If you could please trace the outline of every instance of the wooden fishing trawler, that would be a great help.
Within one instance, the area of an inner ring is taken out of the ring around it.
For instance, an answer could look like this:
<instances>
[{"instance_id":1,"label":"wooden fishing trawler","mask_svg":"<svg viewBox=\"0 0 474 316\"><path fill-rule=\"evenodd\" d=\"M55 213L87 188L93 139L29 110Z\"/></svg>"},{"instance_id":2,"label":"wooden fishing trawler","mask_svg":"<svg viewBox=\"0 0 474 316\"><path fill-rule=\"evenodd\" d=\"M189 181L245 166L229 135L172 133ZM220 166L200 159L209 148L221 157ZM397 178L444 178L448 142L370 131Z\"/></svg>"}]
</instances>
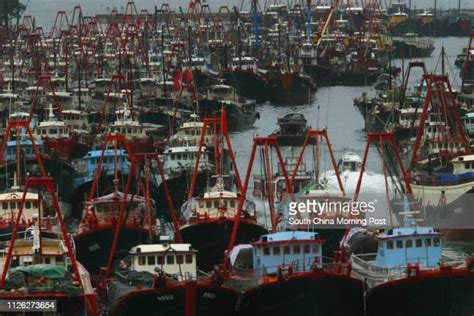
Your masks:
<instances>
[{"instance_id":1,"label":"wooden fishing trawler","mask_svg":"<svg viewBox=\"0 0 474 316\"><path fill-rule=\"evenodd\" d=\"M106 150L104 146L95 171L87 200L84 205L83 214L75 236L78 260L84 259L84 264L90 273L97 276L101 267L105 266L110 255L111 243L114 239L116 229L120 221L121 238L117 240L116 253L118 257L123 256L130 248L147 240L154 241L156 233L156 216L155 203L151 198L152 189L149 166L143 166L147 170L144 177L145 185L138 178L136 183L131 184L131 178L138 173L129 164L127 178L121 182L118 176L118 167L117 156L114 156L112 182L112 186L104 187L99 181ZM123 208L126 209L126 216L120 220L119 215ZM114 136L110 135L108 140L114 142ZM120 182L125 188L122 192L120 189ZM122 138L122 143L127 141ZM146 191L143 186L148 187ZM135 159L133 155L130 159Z\"/></svg>"},{"instance_id":2,"label":"wooden fishing trawler","mask_svg":"<svg viewBox=\"0 0 474 316\"><path fill-rule=\"evenodd\" d=\"M434 50L434 45L432 40L427 40L418 38L418 35L414 33L407 33L404 37L400 38L394 38L392 42L393 42L394 50L393 54L394 58L423 58L430 57Z\"/></svg>"},{"instance_id":3,"label":"wooden fishing trawler","mask_svg":"<svg viewBox=\"0 0 474 316\"><path fill-rule=\"evenodd\" d=\"M40 300L52 302L48 306L44 305L39 308L44 311L55 311L72 315L81 315L85 313L89 315L98 315L98 304L96 295L93 290L87 270L76 260L72 244L64 224L55 194L52 178L27 178L16 219L15 224L7 250L1 252L0 261L3 273L0 282L0 291L2 299L13 301L25 301ZM21 239L17 237L20 219L26 204L25 196L32 186L38 187L45 186L53 201L52 205L53 215L58 226L52 227L50 219L44 218L41 209L33 225L31 237Z\"/></svg>"},{"instance_id":4,"label":"wooden fishing trawler","mask_svg":"<svg viewBox=\"0 0 474 316\"><path fill-rule=\"evenodd\" d=\"M177 133L173 135L169 138L168 143L171 146L177 146L187 144L190 146L197 146L201 137L201 134L204 123L197 114L194 113L190 115L189 119L185 121L182 125L177 128ZM206 128L206 133L204 141L206 145L206 147L211 144L214 138L214 131L209 128Z\"/></svg>"},{"instance_id":5,"label":"wooden fishing trawler","mask_svg":"<svg viewBox=\"0 0 474 316\"><path fill-rule=\"evenodd\" d=\"M415 199L420 201L427 224L437 229L447 230L447 239L458 238L472 239L474 225L470 210L473 178L470 172L470 163L471 159L469 143L461 121L458 108L454 101L447 77L429 75L424 78L427 82L427 89L426 96L416 138L404 146L410 146L407 155L411 156L409 168L411 185ZM435 91L440 91L441 95L435 96ZM404 212L399 207L396 212ZM431 98L435 100L431 102L427 102ZM447 123L441 118L447 118ZM426 138L422 144L422 137ZM442 92L441 87L446 87ZM438 113L440 108L444 109Z\"/></svg>"},{"instance_id":6,"label":"wooden fishing trawler","mask_svg":"<svg viewBox=\"0 0 474 316\"><path fill-rule=\"evenodd\" d=\"M297 315L309 315L313 314L322 315L363 315L363 287L362 282L350 276L350 268L347 266L339 271L328 266L323 257L323 248L324 240L320 239L318 233L302 231L292 231L268 234L261 236L259 240L251 244L234 246L228 256L230 268L229 276L221 286L231 288L240 293L237 308L238 315L258 315L262 313L270 313L274 315L285 315L289 313Z\"/></svg>"},{"instance_id":7,"label":"wooden fishing trawler","mask_svg":"<svg viewBox=\"0 0 474 316\"><path fill-rule=\"evenodd\" d=\"M91 146L79 142L77 137L74 133L70 126L67 125L64 121L56 119L53 110L52 104L49 105L48 119L40 122L36 127L34 131L34 136L42 140L46 149L49 154L58 156L59 158L67 160L79 157L89 150Z\"/></svg>"},{"instance_id":8,"label":"wooden fishing trawler","mask_svg":"<svg viewBox=\"0 0 474 316\"><path fill-rule=\"evenodd\" d=\"M298 170L292 184L292 192L299 192L309 184L313 177L312 172L306 169L306 163L302 162L299 166ZM272 184L275 201L280 201L287 190L285 178L281 169L281 166L278 166L278 171L272 176ZM268 179L263 175L254 175L253 191L252 192L253 196L262 200L267 198L267 191L266 187ZM297 163L297 158L293 157L285 157L285 164L288 174L293 171Z\"/></svg>"},{"instance_id":9,"label":"wooden fishing trawler","mask_svg":"<svg viewBox=\"0 0 474 316\"><path fill-rule=\"evenodd\" d=\"M0 194L1 215L0 216L0 248L5 247L6 242L10 240L14 227L23 194L23 192L18 185L16 175L15 173L14 185ZM38 215L41 207L45 208L46 206L37 193L27 192L25 198L25 204L21 219L18 225L17 230L19 236L24 238L28 234L27 229L33 226L33 222L35 218L38 219Z\"/></svg>"},{"instance_id":10,"label":"wooden fishing trawler","mask_svg":"<svg viewBox=\"0 0 474 316\"><path fill-rule=\"evenodd\" d=\"M133 153L144 153L153 151L153 138L147 135L143 125L138 120L132 112L129 107L127 103L124 102L123 109L117 111L117 117L115 121L108 126L108 134L120 134L125 136L127 140L127 145Z\"/></svg>"},{"instance_id":11,"label":"wooden fishing trawler","mask_svg":"<svg viewBox=\"0 0 474 316\"><path fill-rule=\"evenodd\" d=\"M72 214L71 207L74 191L73 187L74 169L66 161L45 154L45 148L41 139L34 139L30 127L32 121L22 120L10 120L3 136L1 152L0 173L6 179L17 179L20 186L24 178L22 175L48 175L52 176L58 188L58 196L63 218L69 220ZM10 190L12 186L9 181L0 183L1 190ZM22 117L22 113L14 113L13 117Z\"/></svg>"},{"instance_id":12,"label":"wooden fishing trawler","mask_svg":"<svg viewBox=\"0 0 474 316\"><path fill-rule=\"evenodd\" d=\"M220 84L218 85L213 85L203 89L202 96L200 103L202 115L205 117L220 117L220 112L225 109L228 119L228 127L231 132L246 130L251 127L259 117L259 113L257 112L255 107L256 105L255 101L246 99L237 95L236 89L231 86Z\"/></svg>"},{"instance_id":13,"label":"wooden fishing trawler","mask_svg":"<svg viewBox=\"0 0 474 316\"><path fill-rule=\"evenodd\" d=\"M75 240L78 261L84 262L85 267L92 275L97 276L101 267L105 266L109 257L110 249L113 239L121 204L124 200L127 205L128 214L122 228L121 235L117 249L117 256L119 258L132 247L145 241L155 238L154 234L155 218L148 218L145 212L145 205L146 201L143 196L129 194L126 196L117 189L111 193L103 195L86 202L82 218L77 229ZM152 236L149 236L150 230L153 230Z\"/></svg>"},{"instance_id":14,"label":"wooden fishing trawler","mask_svg":"<svg viewBox=\"0 0 474 316\"><path fill-rule=\"evenodd\" d=\"M302 146L304 142L306 135L307 130L311 127L307 125L307 121L304 115L300 113L296 112L291 112L286 114L278 119L277 123L279 127L277 130L272 133L272 136L277 136L278 146L290 146L295 147Z\"/></svg>"},{"instance_id":15,"label":"wooden fishing trawler","mask_svg":"<svg viewBox=\"0 0 474 316\"><path fill-rule=\"evenodd\" d=\"M204 193L202 197L196 197L186 202L183 206L183 213L187 223L180 228L184 241L191 243L198 252L199 269L206 272L211 270L222 261L224 255L224 251L229 242L233 226L238 205L239 197L237 193L230 191L224 189L224 182L222 177L217 177L216 187ZM257 223L257 219L255 205L251 200L246 201L240 221L239 232L237 236L238 243L244 243L256 239L267 231L265 228Z\"/></svg>"},{"instance_id":16,"label":"wooden fishing trawler","mask_svg":"<svg viewBox=\"0 0 474 316\"><path fill-rule=\"evenodd\" d=\"M239 57L234 57L229 68L223 71L223 77L225 81L225 84L229 85L235 88L238 94L247 98L256 100L258 102L264 102L268 97L266 79L265 81L263 70L258 69L256 60L254 57L244 56Z\"/></svg>"},{"instance_id":17,"label":"wooden fishing trawler","mask_svg":"<svg viewBox=\"0 0 474 316\"><path fill-rule=\"evenodd\" d=\"M308 75L304 73L304 69L299 69L294 66L290 65L289 55L287 58L286 66L277 65L268 69L268 95L271 102L281 104L308 104L311 100L311 93L317 90L316 82Z\"/></svg>"},{"instance_id":18,"label":"wooden fishing trawler","mask_svg":"<svg viewBox=\"0 0 474 316\"><path fill-rule=\"evenodd\" d=\"M474 313L474 271L472 259L468 260L451 252L443 252L442 235L430 227L422 226L415 227L397 228L391 229L378 235L378 248L377 253L352 254L350 258L352 265L352 272L354 276L364 281L368 288L366 299L366 307L367 315L379 315L382 309L385 315L418 315L422 314L439 315L468 315ZM395 300L398 304L390 304ZM391 307L386 309L388 303Z\"/></svg>"},{"instance_id":19,"label":"wooden fishing trawler","mask_svg":"<svg viewBox=\"0 0 474 316\"><path fill-rule=\"evenodd\" d=\"M111 279L107 282L106 304L110 315L128 315L132 313L147 313L151 311L164 312L168 315L180 316L189 313L197 315L235 315L235 308L238 298L237 293L231 289L222 289L209 277L199 277L197 266L197 252L190 244L180 243L172 243L168 240L162 238L161 244L144 244L135 246L131 249L129 258L120 262L114 270Z\"/></svg>"}]
</instances>

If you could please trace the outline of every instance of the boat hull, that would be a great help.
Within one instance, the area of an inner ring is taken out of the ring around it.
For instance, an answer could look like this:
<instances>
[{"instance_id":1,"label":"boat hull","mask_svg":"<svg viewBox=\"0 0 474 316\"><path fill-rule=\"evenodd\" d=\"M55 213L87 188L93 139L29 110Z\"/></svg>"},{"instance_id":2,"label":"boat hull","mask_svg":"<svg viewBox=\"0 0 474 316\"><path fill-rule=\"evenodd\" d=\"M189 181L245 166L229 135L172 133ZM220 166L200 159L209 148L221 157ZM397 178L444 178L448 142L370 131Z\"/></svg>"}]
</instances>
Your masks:
<instances>
[{"instance_id":1,"label":"boat hull","mask_svg":"<svg viewBox=\"0 0 474 316\"><path fill-rule=\"evenodd\" d=\"M109 285L109 292L110 316L140 315L173 316L181 316L186 315L186 309L194 315L199 316L207 316L238 315L235 313L238 297L238 293L232 290L214 286L207 282L197 282L193 281L172 283L163 287L135 289L131 290L128 286L122 285L117 281L112 281ZM120 296L120 291L126 292Z\"/></svg>"},{"instance_id":2,"label":"boat hull","mask_svg":"<svg viewBox=\"0 0 474 316\"><path fill-rule=\"evenodd\" d=\"M234 224L232 219L220 219L204 221L183 226L180 230L185 243L190 243L194 249L198 250L197 257L198 268L203 271L209 271L213 270L214 266L221 264L224 258L224 254L229 244ZM235 244L245 244L259 239L262 235L267 233L266 229L260 225L250 221L241 220L240 222Z\"/></svg>"},{"instance_id":3,"label":"boat hull","mask_svg":"<svg viewBox=\"0 0 474 316\"><path fill-rule=\"evenodd\" d=\"M384 316L393 316L397 315L410 316L428 315L437 316L452 316L456 315L465 316L470 316L474 314L474 273L465 271L441 271L410 277L385 283L375 287L370 290L366 297L367 316L372 316L379 315L382 310Z\"/></svg>"},{"instance_id":4,"label":"boat hull","mask_svg":"<svg viewBox=\"0 0 474 316\"><path fill-rule=\"evenodd\" d=\"M239 315L256 316L265 315L286 316L290 315L295 316L317 315L320 316L339 315L350 316L362 316L364 311L363 300L363 286L362 282L353 278L345 276L327 273L323 271L315 271L306 273L296 274L287 278L283 281L278 281L261 285L247 291L241 298L239 305Z\"/></svg>"},{"instance_id":5,"label":"boat hull","mask_svg":"<svg viewBox=\"0 0 474 316\"><path fill-rule=\"evenodd\" d=\"M101 267L105 267L107 265L115 233L115 224L108 223L91 230L85 231L75 236L76 251L77 255L77 260L82 263L89 273L93 276L97 276ZM121 231L116 250L115 255L116 258L122 257L129 253L131 248L137 245L148 241L149 237L147 230L136 226L124 225Z\"/></svg>"}]
</instances>

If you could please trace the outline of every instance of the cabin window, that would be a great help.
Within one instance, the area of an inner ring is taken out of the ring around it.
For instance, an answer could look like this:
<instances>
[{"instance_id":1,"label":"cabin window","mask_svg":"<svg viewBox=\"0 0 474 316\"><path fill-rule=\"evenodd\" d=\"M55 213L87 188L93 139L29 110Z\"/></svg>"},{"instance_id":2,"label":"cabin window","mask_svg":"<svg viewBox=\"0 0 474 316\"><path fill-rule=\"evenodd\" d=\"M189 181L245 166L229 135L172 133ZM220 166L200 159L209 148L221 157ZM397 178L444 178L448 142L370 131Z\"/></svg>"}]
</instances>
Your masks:
<instances>
[{"instance_id":1,"label":"cabin window","mask_svg":"<svg viewBox=\"0 0 474 316\"><path fill-rule=\"evenodd\" d=\"M309 254L310 252L310 245L304 245L303 250L303 251L305 254Z\"/></svg>"},{"instance_id":2,"label":"cabin window","mask_svg":"<svg viewBox=\"0 0 474 316\"><path fill-rule=\"evenodd\" d=\"M139 256L138 259L138 264L141 265L145 265L146 262L145 257L146 256Z\"/></svg>"},{"instance_id":3,"label":"cabin window","mask_svg":"<svg viewBox=\"0 0 474 316\"><path fill-rule=\"evenodd\" d=\"M50 264L51 262L51 258L47 257L45 258L44 259L44 263L46 264Z\"/></svg>"},{"instance_id":4,"label":"cabin window","mask_svg":"<svg viewBox=\"0 0 474 316\"><path fill-rule=\"evenodd\" d=\"M178 160L182 160L182 158L181 154L176 154L177 161Z\"/></svg>"},{"instance_id":5,"label":"cabin window","mask_svg":"<svg viewBox=\"0 0 474 316\"><path fill-rule=\"evenodd\" d=\"M399 240L397 240L396 243L396 248L399 249L403 248L403 241Z\"/></svg>"},{"instance_id":6,"label":"cabin window","mask_svg":"<svg viewBox=\"0 0 474 316\"><path fill-rule=\"evenodd\" d=\"M425 239L425 247L431 247L432 243L431 242L431 238L427 238L429 239Z\"/></svg>"},{"instance_id":7,"label":"cabin window","mask_svg":"<svg viewBox=\"0 0 474 316\"><path fill-rule=\"evenodd\" d=\"M171 160L175 160L175 155L173 154L171 154L170 157Z\"/></svg>"},{"instance_id":8,"label":"cabin window","mask_svg":"<svg viewBox=\"0 0 474 316\"><path fill-rule=\"evenodd\" d=\"M10 209L16 209L16 202L10 202Z\"/></svg>"},{"instance_id":9,"label":"cabin window","mask_svg":"<svg viewBox=\"0 0 474 316\"><path fill-rule=\"evenodd\" d=\"M182 264L184 263L184 259L183 255L178 255L177 254L176 259L177 264Z\"/></svg>"},{"instance_id":10,"label":"cabin window","mask_svg":"<svg viewBox=\"0 0 474 316\"><path fill-rule=\"evenodd\" d=\"M389 240L388 242L387 240L387 249L393 249L394 247L393 241Z\"/></svg>"},{"instance_id":11,"label":"cabin window","mask_svg":"<svg viewBox=\"0 0 474 316\"><path fill-rule=\"evenodd\" d=\"M155 265L155 256L149 256L148 255L147 260L148 265Z\"/></svg>"},{"instance_id":12,"label":"cabin window","mask_svg":"<svg viewBox=\"0 0 474 316\"><path fill-rule=\"evenodd\" d=\"M2 204L2 208L5 210L9 209L8 208L8 203L7 202L3 202Z\"/></svg>"},{"instance_id":13,"label":"cabin window","mask_svg":"<svg viewBox=\"0 0 474 316\"><path fill-rule=\"evenodd\" d=\"M434 238L433 243L434 247L439 247L440 245L440 238Z\"/></svg>"},{"instance_id":14,"label":"cabin window","mask_svg":"<svg viewBox=\"0 0 474 316\"><path fill-rule=\"evenodd\" d=\"M465 169L470 169L470 163L465 163Z\"/></svg>"},{"instance_id":15,"label":"cabin window","mask_svg":"<svg viewBox=\"0 0 474 316\"><path fill-rule=\"evenodd\" d=\"M52 134L57 134L57 130L55 129L50 129L49 132L49 134L54 135Z\"/></svg>"},{"instance_id":16,"label":"cabin window","mask_svg":"<svg viewBox=\"0 0 474 316\"><path fill-rule=\"evenodd\" d=\"M415 241L415 245L417 248L422 247L422 240L420 239L416 239Z\"/></svg>"},{"instance_id":17,"label":"cabin window","mask_svg":"<svg viewBox=\"0 0 474 316\"><path fill-rule=\"evenodd\" d=\"M157 256L156 259L157 257L157 262L160 266L161 265L165 264L165 257L161 256Z\"/></svg>"},{"instance_id":18,"label":"cabin window","mask_svg":"<svg viewBox=\"0 0 474 316\"><path fill-rule=\"evenodd\" d=\"M173 259L175 259L174 255L168 255L167 258L167 264L172 265L170 264L174 264L175 260Z\"/></svg>"},{"instance_id":19,"label":"cabin window","mask_svg":"<svg viewBox=\"0 0 474 316\"><path fill-rule=\"evenodd\" d=\"M191 254L186 254L185 259L186 264L192 264L193 262L193 255Z\"/></svg>"},{"instance_id":20,"label":"cabin window","mask_svg":"<svg viewBox=\"0 0 474 316\"><path fill-rule=\"evenodd\" d=\"M31 209L31 202L30 201L26 201L25 204L25 208L27 209Z\"/></svg>"},{"instance_id":21,"label":"cabin window","mask_svg":"<svg viewBox=\"0 0 474 316\"><path fill-rule=\"evenodd\" d=\"M406 243L406 248L412 248L413 246L413 241L411 240L407 240Z\"/></svg>"},{"instance_id":22,"label":"cabin window","mask_svg":"<svg viewBox=\"0 0 474 316\"><path fill-rule=\"evenodd\" d=\"M290 246L286 245L285 247L284 245L283 252L285 255L287 254L290 254L291 253Z\"/></svg>"},{"instance_id":23,"label":"cabin window","mask_svg":"<svg viewBox=\"0 0 474 316\"><path fill-rule=\"evenodd\" d=\"M219 201L214 201L214 208L219 208Z\"/></svg>"},{"instance_id":24,"label":"cabin window","mask_svg":"<svg viewBox=\"0 0 474 316\"><path fill-rule=\"evenodd\" d=\"M312 247L313 253L319 253L320 249L320 248L319 244L314 244Z\"/></svg>"},{"instance_id":25,"label":"cabin window","mask_svg":"<svg viewBox=\"0 0 474 316\"><path fill-rule=\"evenodd\" d=\"M275 246L274 248L273 246L273 255L280 255L280 248L279 246Z\"/></svg>"},{"instance_id":26,"label":"cabin window","mask_svg":"<svg viewBox=\"0 0 474 316\"><path fill-rule=\"evenodd\" d=\"M235 207L235 202L236 201L232 200L230 202L230 207L233 208Z\"/></svg>"},{"instance_id":27,"label":"cabin window","mask_svg":"<svg viewBox=\"0 0 474 316\"><path fill-rule=\"evenodd\" d=\"M211 201L207 201L206 203L206 207L209 208L213 207L212 206L212 202Z\"/></svg>"},{"instance_id":28,"label":"cabin window","mask_svg":"<svg viewBox=\"0 0 474 316\"><path fill-rule=\"evenodd\" d=\"M294 245L293 248L293 253L296 254L300 254L301 250L301 249L300 245Z\"/></svg>"},{"instance_id":29,"label":"cabin window","mask_svg":"<svg viewBox=\"0 0 474 316\"><path fill-rule=\"evenodd\" d=\"M264 255L270 255L270 248L268 247L264 247L263 250Z\"/></svg>"}]
</instances>

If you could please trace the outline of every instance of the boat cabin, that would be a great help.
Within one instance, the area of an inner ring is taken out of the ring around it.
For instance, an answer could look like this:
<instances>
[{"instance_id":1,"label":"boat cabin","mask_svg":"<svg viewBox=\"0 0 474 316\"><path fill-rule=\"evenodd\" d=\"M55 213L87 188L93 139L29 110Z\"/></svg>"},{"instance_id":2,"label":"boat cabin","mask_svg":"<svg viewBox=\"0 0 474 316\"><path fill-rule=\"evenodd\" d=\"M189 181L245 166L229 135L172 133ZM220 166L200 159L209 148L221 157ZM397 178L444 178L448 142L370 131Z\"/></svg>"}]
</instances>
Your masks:
<instances>
[{"instance_id":1,"label":"boat cabin","mask_svg":"<svg viewBox=\"0 0 474 316\"><path fill-rule=\"evenodd\" d=\"M125 198L125 194L117 190L113 192L93 199L93 200L86 203L86 211L85 216L86 221L81 221L81 223L79 231L85 229L84 225L87 221L87 215L92 213L98 224L105 223L116 220L119 215L123 201L126 199L127 211L128 215L125 224L131 224L142 223L145 218L146 204L146 199L141 196L129 194Z\"/></svg>"},{"instance_id":2,"label":"boat cabin","mask_svg":"<svg viewBox=\"0 0 474 316\"><path fill-rule=\"evenodd\" d=\"M191 60L192 69L195 71L199 71L205 73L207 70L206 64L206 60L204 58L200 57L192 57Z\"/></svg>"},{"instance_id":3,"label":"boat cabin","mask_svg":"<svg viewBox=\"0 0 474 316\"><path fill-rule=\"evenodd\" d=\"M464 125L467 132L470 136L474 135L474 112L472 113L467 113L464 118Z\"/></svg>"},{"instance_id":4,"label":"boat cabin","mask_svg":"<svg viewBox=\"0 0 474 316\"><path fill-rule=\"evenodd\" d=\"M457 175L469 173L473 173L474 171L474 155L463 155L452 159L451 162L453 166L453 174Z\"/></svg>"},{"instance_id":5,"label":"boat cabin","mask_svg":"<svg viewBox=\"0 0 474 316\"><path fill-rule=\"evenodd\" d=\"M244 57L235 57L232 59L231 68L232 70L236 70L253 71L255 74L257 71L257 63L255 58L246 56Z\"/></svg>"},{"instance_id":6,"label":"boat cabin","mask_svg":"<svg viewBox=\"0 0 474 316\"><path fill-rule=\"evenodd\" d=\"M435 232L432 227L413 227L408 228L397 228L391 229L378 236L379 244L378 251L376 257L375 263L377 267L394 268L406 267L407 263L416 264L425 267L436 267L439 262L442 258L442 242L441 240L442 234Z\"/></svg>"},{"instance_id":7,"label":"boat cabin","mask_svg":"<svg viewBox=\"0 0 474 316\"><path fill-rule=\"evenodd\" d=\"M36 157L33 146L31 140L21 136L19 143L20 147L20 151L25 159L36 159ZM7 142L4 154L4 159L7 161L12 161L17 159L17 140L12 140ZM44 154L44 147L43 142L39 139L35 139L35 144L40 154Z\"/></svg>"},{"instance_id":8,"label":"boat cabin","mask_svg":"<svg viewBox=\"0 0 474 316\"><path fill-rule=\"evenodd\" d=\"M195 162L197 155L198 150L198 146L180 146L178 147L171 147L167 148L163 154L164 170L165 168L166 173L171 173L175 171L179 173L185 170L193 170L195 166ZM209 163L206 148L202 147L199 165L199 169L205 169Z\"/></svg>"},{"instance_id":9,"label":"boat cabin","mask_svg":"<svg viewBox=\"0 0 474 316\"><path fill-rule=\"evenodd\" d=\"M137 139L143 140L147 137L146 133L142 126L137 120L132 117L132 114L127 104L124 104L124 109L116 111L117 119L109 127L109 134L120 134L125 135L128 140Z\"/></svg>"},{"instance_id":10,"label":"boat cabin","mask_svg":"<svg viewBox=\"0 0 474 316\"><path fill-rule=\"evenodd\" d=\"M217 179L215 188L205 193L202 197L196 198L196 204L190 215L190 221L193 222L212 219L218 219L223 217L232 218L237 214L240 197L238 194L232 191L228 191L224 189L224 182L221 176L217 178ZM244 204L243 214L244 214L250 218L255 218L255 206L249 202Z\"/></svg>"},{"instance_id":11,"label":"boat cabin","mask_svg":"<svg viewBox=\"0 0 474 316\"><path fill-rule=\"evenodd\" d=\"M284 231L261 236L258 241L244 247L238 246L233 249L230 255L231 262L236 272L252 269L253 275L262 277L266 275L277 274L280 268L284 269L292 266L294 272L300 272L311 271L316 265L321 267L323 262L322 251L324 240L319 239L319 234L315 232L297 231Z\"/></svg>"},{"instance_id":12,"label":"boat cabin","mask_svg":"<svg viewBox=\"0 0 474 316\"><path fill-rule=\"evenodd\" d=\"M340 170L342 172L348 171L349 172L356 172L360 170L362 164L362 160L360 156L352 152L348 152L343 155L343 156L339 162Z\"/></svg>"},{"instance_id":13,"label":"boat cabin","mask_svg":"<svg viewBox=\"0 0 474 316\"><path fill-rule=\"evenodd\" d=\"M33 266L35 265L42 264L54 266L62 266L66 268L68 264L68 260L67 249L63 240L58 239L44 238L41 238L41 255L39 256L35 246L36 242L34 239L22 239L16 240L12 255L12 259L10 271L11 273L12 268L19 267Z\"/></svg>"},{"instance_id":14,"label":"boat cabin","mask_svg":"<svg viewBox=\"0 0 474 316\"><path fill-rule=\"evenodd\" d=\"M200 119L198 115L192 114L189 120L183 123L178 129L177 133L170 138L170 143L174 145L182 145L186 144L194 146L198 146L201 136L202 130L204 123ZM214 133L210 126L208 126L204 140L204 144L208 144L212 142L214 138Z\"/></svg>"},{"instance_id":15,"label":"boat cabin","mask_svg":"<svg viewBox=\"0 0 474 316\"><path fill-rule=\"evenodd\" d=\"M83 158L73 162L73 166L77 171L78 177L74 181L76 187L86 182L93 180L102 152L101 150L91 150ZM108 149L104 151L102 163L102 170L108 174L106 175L113 175L115 168L115 160L117 163L117 167L118 171L128 175L130 168L130 164L126 150L122 149Z\"/></svg>"},{"instance_id":16,"label":"boat cabin","mask_svg":"<svg viewBox=\"0 0 474 316\"><path fill-rule=\"evenodd\" d=\"M1 207L0 218L0 222L4 220L11 221L16 220L21 204L23 193L22 191L19 191L19 187L13 187L11 192L7 192L0 194L0 203ZM34 216L39 214L39 204L40 202L38 194L29 192L26 193L24 208L22 212L22 217L19 222L27 223L32 226Z\"/></svg>"},{"instance_id":17,"label":"boat cabin","mask_svg":"<svg viewBox=\"0 0 474 316\"><path fill-rule=\"evenodd\" d=\"M144 244L133 247L130 252L132 258L131 261L131 269L140 272L148 272L154 274L159 270L160 270L170 276L175 276L179 281L194 280L197 278L197 264L196 255L197 251L192 248L191 244L184 244L164 243L162 244Z\"/></svg>"}]
</instances>

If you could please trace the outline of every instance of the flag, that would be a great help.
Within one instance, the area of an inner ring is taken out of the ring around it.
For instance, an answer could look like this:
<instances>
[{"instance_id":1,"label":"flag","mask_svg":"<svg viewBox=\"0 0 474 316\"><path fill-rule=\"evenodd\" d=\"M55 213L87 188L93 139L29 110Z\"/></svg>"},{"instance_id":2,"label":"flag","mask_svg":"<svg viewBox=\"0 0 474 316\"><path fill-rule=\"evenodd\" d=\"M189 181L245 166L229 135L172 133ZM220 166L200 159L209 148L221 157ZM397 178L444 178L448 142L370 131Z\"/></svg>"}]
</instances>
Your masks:
<instances>
[{"instance_id":1,"label":"flag","mask_svg":"<svg viewBox=\"0 0 474 316\"><path fill-rule=\"evenodd\" d=\"M183 72L183 70L181 69L174 78L173 82L174 84L174 86L176 90L180 90L181 88L181 84Z\"/></svg>"},{"instance_id":2,"label":"flag","mask_svg":"<svg viewBox=\"0 0 474 316\"><path fill-rule=\"evenodd\" d=\"M185 82L191 82L192 80L193 75L192 74L192 70L190 69L186 71L185 74Z\"/></svg>"}]
</instances>

